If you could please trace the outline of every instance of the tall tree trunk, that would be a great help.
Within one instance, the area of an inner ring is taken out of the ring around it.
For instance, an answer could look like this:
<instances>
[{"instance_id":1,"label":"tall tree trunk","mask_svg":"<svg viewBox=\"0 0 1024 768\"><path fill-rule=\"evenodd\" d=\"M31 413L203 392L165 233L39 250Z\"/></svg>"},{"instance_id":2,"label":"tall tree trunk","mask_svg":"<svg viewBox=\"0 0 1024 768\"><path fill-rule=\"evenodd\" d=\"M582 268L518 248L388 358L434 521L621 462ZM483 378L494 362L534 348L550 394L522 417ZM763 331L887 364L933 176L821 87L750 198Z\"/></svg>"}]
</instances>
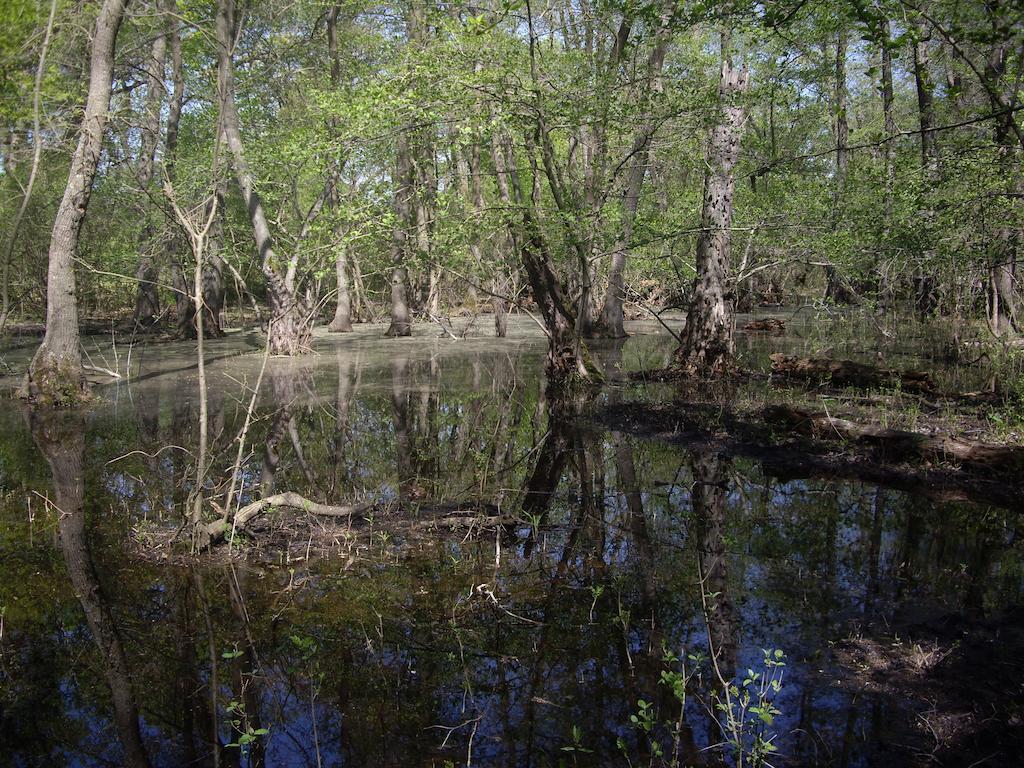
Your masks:
<instances>
[{"instance_id":1,"label":"tall tree trunk","mask_svg":"<svg viewBox=\"0 0 1024 768\"><path fill-rule=\"evenodd\" d=\"M133 324L136 329L147 329L153 325L160 313L157 283L159 276L159 268L153 253L155 228L148 218L148 211L145 203L147 190L153 178L156 151L158 146L163 102L167 45L167 35L166 30L157 34L153 41L149 58L146 62L147 88L145 103L145 112L142 122L142 137L136 174L140 192L135 212L144 222L139 245L139 259L136 271L137 287Z\"/></svg>"},{"instance_id":2,"label":"tall tree trunk","mask_svg":"<svg viewBox=\"0 0 1024 768\"><path fill-rule=\"evenodd\" d=\"M636 215L650 157L650 144L656 128L649 114L635 136L631 153L633 157L630 167L623 196L623 211L621 228L612 252L608 284L599 321L591 330L591 334L609 338L625 338L623 308L625 297L625 284L624 273L629 254ZM661 74L668 45L667 28L663 27L659 32L659 38L648 60L648 77L651 93L662 93Z\"/></svg>"},{"instance_id":3,"label":"tall tree trunk","mask_svg":"<svg viewBox=\"0 0 1024 768\"><path fill-rule=\"evenodd\" d=\"M496 130L491 133L490 147L492 161L495 171L495 179L500 201L506 210L506 215L510 215L513 208L512 190L509 175L511 159L506 152L506 145L500 132ZM516 225L510 218L504 235L499 235L499 253L506 255L506 261L510 261L519 251ZM504 337L507 332L507 317L505 299L495 295L493 302L495 317L495 328L497 336ZM492 293L508 295L509 287L503 276L496 276L492 282ZM492 112L492 122L494 117Z\"/></svg>"},{"instance_id":4,"label":"tall tree trunk","mask_svg":"<svg viewBox=\"0 0 1024 768\"><path fill-rule=\"evenodd\" d=\"M997 150L1001 178L1006 179L1008 188L1005 198L1010 206L1018 207L1024 187L1021 168L1018 159L1021 148L1015 139L1013 130L1016 117L1014 113L1001 108L999 95L1003 87L1001 82L1006 75L1007 57L1011 50L1010 40L1002 30L1005 23L1002 4L998 2L986 3L986 11L991 23L993 41L988 51L984 73L992 112L1000 113L995 122L993 137ZM1021 331L1017 308L1017 253L1023 238L1019 227L1012 224L1020 218L1003 213L999 217L1000 222L993 234L989 267L989 321L991 330L997 335ZM1015 87L1020 85L1020 72Z\"/></svg>"},{"instance_id":5,"label":"tall tree trunk","mask_svg":"<svg viewBox=\"0 0 1024 768\"><path fill-rule=\"evenodd\" d=\"M172 93L170 97L165 138L164 173L173 186L176 177L176 165L180 118L184 101L184 81L180 29L181 23L176 14L176 0L166 0L171 70ZM194 308L183 272L180 250L183 244L176 222L168 221L164 241L164 261L172 267L172 284L175 300L175 335L180 338L191 338L195 336Z\"/></svg>"},{"instance_id":6,"label":"tall tree trunk","mask_svg":"<svg viewBox=\"0 0 1024 768\"><path fill-rule=\"evenodd\" d=\"M837 38L835 72L835 128L836 150L836 168L833 210L833 220L838 222L842 215L842 207L848 178L849 150L848 93L846 71L848 40L845 26L841 20Z\"/></svg>"},{"instance_id":7,"label":"tall tree trunk","mask_svg":"<svg viewBox=\"0 0 1024 768\"><path fill-rule=\"evenodd\" d=\"M309 351L313 317L295 287L295 261L290 262L286 274L282 275L276 267L270 228L260 197L255 188L254 179L245 157L238 114L234 97L234 70L232 61L234 33L234 0L219 0L217 18L218 60L218 85L221 91L223 132L231 156L237 183L248 211L262 271L266 281L271 313L267 331L271 353L277 355L295 355Z\"/></svg>"},{"instance_id":8,"label":"tall tree trunk","mask_svg":"<svg viewBox=\"0 0 1024 768\"><path fill-rule=\"evenodd\" d=\"M914 283L915 305L919 316L924 317L933 313L937 305L935 280L930 271L934 265L935 252L931 246L934 212L928 199L929 192L938 182L939 177L936 126L934 110L934 87L931 75L929 59L929 36L927 24L922 14L915 17L915 31L916 37L913 48L913 63L919 118L921 159L922 163L922 193L920 203L920 214L924 229L924 242L928 244L921 254L922 263L917 264L914 271Z\"/></svg>"},{"instance_id":9,"label":"tall tree trunk","mask_svg":"<svg viewBox=\"0 0 1024 768\"><path fill-rule=\"evenodd\" d=\"M640 203L640 196L647 173L647 165L650 160L650 142L654 135L654 125L649 116L639 130L633 142L633 159L623 195L623 222L611 254L611 267L608 273L608 288L604 295L600 320L591 331L591 335L620 340L625 336L623 306L626 300L626 263L629 257L634 225ZM665 55L669 47L669 40L662 39L654 48L647 63L647 70L653 92L662 93L662 69L665 64Z\"/></svg>"},{"instance_id":10,"label":"tall tree trunk","mask_svg":"<svg viewBox=\"0 0 1024 768\"><path fill-rule=\"evenodd\" d=\"M881 57L881 92L884 126L884 186L882 248L882 257L887 258L891 250L890 245L894 207L895 171L895 148L893 140L897 131L894 113L894 100L891 37L889 20L885 20L882 25ZM878 266L879 291L886 294L889 287L887 277L889 266L887 262Z\"/></svg>"},{"instance_id":11,"label":"tall tree trunk","mask_svg":"<svg viewBox=\"0 0 1024 768\"><path fill-rule=\"evenodd\" d=\"M734 167L738 159L745 114L742 99L748 87L749 75L745 67L735 68L729 54L729 34L723 33L719 93L720 120L712 129L708 149L701 231L697 241L696 264L697 273L682 339L674 358L674 367L689 375L711 375L723 372L731 367L734 349L733 334L733 311L730 280L731 227L733 211Z\"/></svg>"},{"instance_id":12,"label":"tall tree trunk","mask_svg":"<svg viewBox=\"0 0 1024 768\"><path fill-rule=\"evenodd\" d=\"M410 155L408 135L403 131L398 140L396 155L396 168L393 182L394 192L395 224L392 232L391 253L392 270L391 281L391 323L384 336L389 337L411 336L411 320L408 302L408 292L406 266L408 259L408 232L412 218L413 173Z\"/></svg>"},{"instance_id":13,"label":"tall tree trunk","mask_svg":"<svg viewBox=\"0 0 1024 768\"><path fill-rule=\"evenodd\" d=\"M52 230L48 259L46 328L43 341L30 364L24 387L25 394L35 402L67 406L82 400L87 394L81 359L74 265L81 228L86 214L101 151L112 85L115 45L127 0L104 0L95 24L90 65L89 87L78 145L72 158L68 182Z\"/></svg>"},{"instance_id":14,"label":"tall tree trunk","mask_svg":"<svg viewBox=\"0 0 1024 768\"><path fill-rule=\"evenodd\" d=\"M335 264L337 297L335 314L327 329L331 332L351 332L351 298L347 270L348 250L343 241L344 232L339 224L335 232ZM332 88L336 91L340 88L341 68L337 36L337 23L341 5L333 5L328 13L327 24L328 49L330 61L330 77ZM332 208L337 209L339 201L341 180L340 163L334 160L329 167L331 189L328 202ZM336 131L336 122L333 118L328 121L329 130Z\"/></svg>"}]
</instances>

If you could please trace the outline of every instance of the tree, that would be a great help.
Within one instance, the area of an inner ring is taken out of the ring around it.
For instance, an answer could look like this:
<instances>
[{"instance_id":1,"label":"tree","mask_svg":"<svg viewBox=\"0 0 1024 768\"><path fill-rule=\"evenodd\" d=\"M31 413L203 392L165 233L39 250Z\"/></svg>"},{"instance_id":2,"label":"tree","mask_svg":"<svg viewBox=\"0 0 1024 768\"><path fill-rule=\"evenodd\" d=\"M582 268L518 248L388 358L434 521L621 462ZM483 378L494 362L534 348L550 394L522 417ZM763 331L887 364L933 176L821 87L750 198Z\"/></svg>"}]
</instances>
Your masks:
<instances>
[{"instance_id":1,"label":"tree","mask_svg":"<svg viewBox=\"0 0 1024 768\"><path fill-rule=\"evenodd\" d=\"M116 41L128 0L104 0L94 27L89 73L89 87L78 145L72 158L69 178L52 231L48 260L46 329L43 341L31 361L24 388L27 397L39 404L72 405L86 397L87 391L79 345L78 312L74 263L77 256L78 241L89 203L100 155L110 99Z\"/></svg>"},{"instance_id":2,"label":"tree","mask_svg":"<svg viewBox=\"0 0 1024 768\"><path fill-rule=\"evenodd\" d=\"M749 73L745 67L735 67L729 50L730 34L724 30L721 35L721 63L718 96L720 117L711 130L708 144L704 199L696 255L696 278L681 342L675 353L674 367L689 375L709 375L723 373L733 364L733 311L730 278L731 238L734 189L734 170L738 157L746 113L742 100L749 83Z\"/></svg>"},{"instance_id":3,"label":"tree","mask_svg":"<svg viewBox=\"0 0 1024 768\"><path fill-rule=\"evenodd\" d=\"M218 49L218 85L223 135L232 160L237 184L248 212L261 269L265 279L270 302L271 314L268 330L271 353L278 355L295 355L308 351L312 324L312 315L296 288L298 253L289 259L283 276L276 264L270 227L261 198L255 187L255 179L246 160L238 112L236 107L233 57L235 21L233 0L218 0L216 27Z\"/></svg>"}]
</instances>

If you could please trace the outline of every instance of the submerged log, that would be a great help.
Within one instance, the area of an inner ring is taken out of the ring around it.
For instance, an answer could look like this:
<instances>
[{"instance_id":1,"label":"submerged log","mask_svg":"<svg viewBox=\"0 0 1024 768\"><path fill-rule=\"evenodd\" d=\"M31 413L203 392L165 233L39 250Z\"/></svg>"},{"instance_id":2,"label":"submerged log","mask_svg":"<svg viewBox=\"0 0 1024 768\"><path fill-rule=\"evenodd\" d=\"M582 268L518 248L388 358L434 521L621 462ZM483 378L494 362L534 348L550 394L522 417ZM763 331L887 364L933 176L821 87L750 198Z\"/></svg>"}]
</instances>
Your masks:
<instances>
[{"instance_id":1,"label":"submerged log","mask_svg":"<svg viewBox=\"0 0 1024 768\"><path fill-rule=\"evenodd\" d=\"M926 434L857 423L820 412L814 412L786 405L765 407L761 416L770 424L783 425L799 434L823 439L836 438L879 447L888 457L899 460L950 461L1004 474L1024 472L1024 447L968 441L946 436Z\"/></svg>"},{"instance_id":2,"label":"submerged log","mask_svg":"<svg viewBox=\"0 0 1024 768\"><path fill-rule=\"evenodd\" d=\"M829 383L838 387L848 387L869 388L898 386L904 391L920 394L931 394L936 390L929 374L922 371L902 371L880 368L847 360L800 358L780 353L770 355L772 375L776 377Z\"/></svg>"}]
</instances>

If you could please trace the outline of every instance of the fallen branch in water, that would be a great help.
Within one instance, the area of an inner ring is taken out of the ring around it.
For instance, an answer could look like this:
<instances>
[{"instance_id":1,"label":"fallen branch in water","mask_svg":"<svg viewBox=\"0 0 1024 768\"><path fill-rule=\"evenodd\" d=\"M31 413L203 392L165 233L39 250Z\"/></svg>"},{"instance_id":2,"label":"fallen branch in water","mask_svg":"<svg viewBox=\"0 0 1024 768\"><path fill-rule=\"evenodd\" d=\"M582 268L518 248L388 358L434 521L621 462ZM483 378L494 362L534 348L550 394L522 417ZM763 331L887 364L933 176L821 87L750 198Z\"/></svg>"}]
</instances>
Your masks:
<instances>
[{"instance_id":1,"label":"fallen branch in water","mask_svg":"<svg viewBox=\"0 0 1024 768\"><path fill-rule=\"evenodd\" d=\"M366 502L350 505L329 505L313 501L293 492L284 492L262 498L239 509L230 519L223 517L203 527L198 537L200 548L208 548L224 540L229 530L233 532L244 528L253 519L268 509L278 507L298 509L316 516L340 518L346 518L366 512L373 507L373 502Z\"/></svg>"}]
</instances>

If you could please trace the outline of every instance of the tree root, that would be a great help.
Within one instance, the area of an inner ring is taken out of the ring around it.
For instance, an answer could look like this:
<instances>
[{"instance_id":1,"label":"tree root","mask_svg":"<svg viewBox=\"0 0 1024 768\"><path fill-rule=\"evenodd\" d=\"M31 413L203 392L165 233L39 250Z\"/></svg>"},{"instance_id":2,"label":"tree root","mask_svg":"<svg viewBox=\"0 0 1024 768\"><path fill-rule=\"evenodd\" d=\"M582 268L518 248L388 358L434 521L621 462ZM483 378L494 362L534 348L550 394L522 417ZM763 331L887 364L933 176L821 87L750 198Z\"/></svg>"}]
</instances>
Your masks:
<instances>
[{"instance_id":1,"label":"tree root","mask_svg":"<svg viewBox=\"0 0 1024 768\"><path fill-rule=\"evenodd\" d=\"M261 498L241 508L229 519L223 517L200 528L197 534L198 549L207 549L225 540L230 532L243 530L249 522L268 509L278 507L298 509L316 516L340 518L349 518L367 511L374 506L372 502L363 502L358 504L337 506L315 502L293 492L285 492Z\"/></svg>"}]
</instances>

